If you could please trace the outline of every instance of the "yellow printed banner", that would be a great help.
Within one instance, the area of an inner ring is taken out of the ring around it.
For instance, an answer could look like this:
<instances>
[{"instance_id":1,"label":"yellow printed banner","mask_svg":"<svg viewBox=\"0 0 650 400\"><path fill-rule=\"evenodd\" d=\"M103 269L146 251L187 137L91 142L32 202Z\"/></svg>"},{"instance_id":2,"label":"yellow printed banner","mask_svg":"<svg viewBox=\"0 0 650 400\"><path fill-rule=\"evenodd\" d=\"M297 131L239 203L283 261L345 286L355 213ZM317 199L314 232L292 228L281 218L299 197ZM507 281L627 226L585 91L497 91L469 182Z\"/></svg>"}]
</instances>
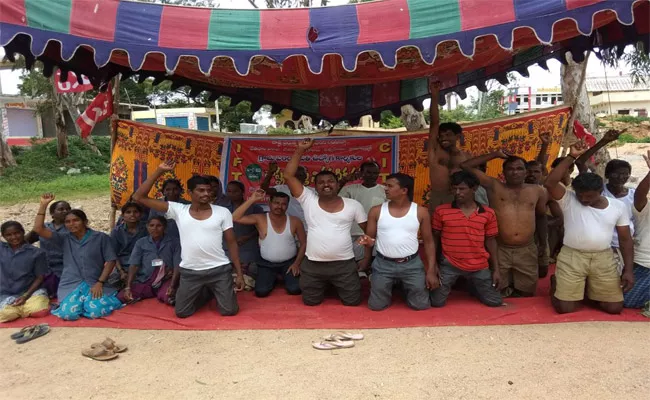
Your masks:
<instances>
[{"instance_id":1,"label":"yellow printed banner","mask_svg":"<svg viewBox=\"0 0 650 400\"><path fill-rule=\"evenodd\" d=\"M149 195L161 198L161 186L164 179L174 178L179 179L185 188L185 182L195 174L220 176L221 156L225 138L214 135L196 134L181 130L171 129L161 126L138 123L132 121L120 120L117 127L117 138L111 158L111 198L113 205L119 207L128 201L131 195L147 177L164 160L172 160L177 163L174 172L166 173L156 184Z\"/></svg>"},{"instance_id":2,"label":"yellow printed banner","mask_svg":"<svg viewBox=\"0 0 650 400\"><path fill-rule=\"evenodd\" d=\"M162 181L168 178L177 178L185 185L186 180L195 174L221 176L222 151L233 143L240 143L243 137L253 140L252 136L223 137L204 133L199 134L188 131L122 120L118 122L117 140L112 155L111 176L112 202L119 207L127 201L131 195L163 159L176 161L176 169L157 182L150 195L159 197ZM521 114L516 116L464 125L460 144L462 149L474 155L478 155L497 150L504 149L527 160L535 160L541 147L540 134L550 134L551 140L547 169L559 153L561 141L571 112L570 107L557 107L538 112ZM428 132L397 134L397 170L415 177L415 201L423 205L428 203L429 179L427 156ZM344 136L362 136L375 137L379 140L386 140L387 133L370 133L354 130L335 131L327 140L347 142L353 139ZM258 154L251 152L249 159L272 156L288 160L295 147L288 147L271 152L265 150ZM502 160L493 160L488 165L488 175L500 177ZM273 145L272 141L277 141L278 137L255 135L254 141L269 141L269 146ZM389 162L384 173L388 174L394 172L394 164ZM234 180L234 175L227 178Z\"/></svg>"}]
</instances>

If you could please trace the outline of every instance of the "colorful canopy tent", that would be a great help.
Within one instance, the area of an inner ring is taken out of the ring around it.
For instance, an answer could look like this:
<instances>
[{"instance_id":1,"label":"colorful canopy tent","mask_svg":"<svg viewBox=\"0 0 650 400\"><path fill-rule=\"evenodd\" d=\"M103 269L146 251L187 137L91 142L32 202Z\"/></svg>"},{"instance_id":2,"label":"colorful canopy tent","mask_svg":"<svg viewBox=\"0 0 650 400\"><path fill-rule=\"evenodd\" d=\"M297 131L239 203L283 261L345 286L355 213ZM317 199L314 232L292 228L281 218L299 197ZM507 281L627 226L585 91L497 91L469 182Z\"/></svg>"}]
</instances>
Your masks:
<instances>
[{"instance_id":1,"label":"colorful canopy tent","mask_svg":"<svg viewBox=\"0 0 650 400\"><path fill-rule=\"evenodd\" d=\"M411 104L418 108L429 95L426 76L434 76L442 82L442 94L453 90L464 97L466 88L475 85L484 90L488 78L507 82L506 73L515 70L526 76L528 66L537 63L544 67L547 59L554 58L564 62L568 50L580 61L584 50L623 45L643 40L648 48L650 4L645 0L384 0L366 3L312 9L232 10L183 7L115 0L0 0L0 41L10 58L16 53L23 54L30 65L36 58L45 63L47 75L55 66L87 75L98 87L119 73L128 76L138 73L141 80L153 76L158 83L169 78L176 86L189 85L195 95L206 89L214 96L227 95L236 100L250 100L255 107L270 103L278 113L283 108L293 109L296 117L302 114L335 122L346 119L352 122L367 113L378 119L381 110L389 109L399 114L400 105Z\"/></svg>"}]
</instances>

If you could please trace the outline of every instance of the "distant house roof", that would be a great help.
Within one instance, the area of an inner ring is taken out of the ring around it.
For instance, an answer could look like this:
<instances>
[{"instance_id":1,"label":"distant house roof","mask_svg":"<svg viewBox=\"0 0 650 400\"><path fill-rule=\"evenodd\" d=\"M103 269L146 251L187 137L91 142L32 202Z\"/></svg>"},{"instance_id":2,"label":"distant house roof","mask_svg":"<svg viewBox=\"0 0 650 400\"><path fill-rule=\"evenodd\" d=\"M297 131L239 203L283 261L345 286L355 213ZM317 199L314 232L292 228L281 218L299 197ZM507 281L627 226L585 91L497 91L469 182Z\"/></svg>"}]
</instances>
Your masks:
<instances>
[{"instance_id":1,"label":"distant house roof","mask_svg":"<svg viewBox=\"0 0 650 400\"><path fill-rule=\"evenodd\" d=\"M650 82L642 83L642 82L635 86L630 76L614 76L612 77L587 77L586 82L587 92L604 92L611 91L609 92L622 91L635 91L650 90Z\"/></svg>"}]
</instances>

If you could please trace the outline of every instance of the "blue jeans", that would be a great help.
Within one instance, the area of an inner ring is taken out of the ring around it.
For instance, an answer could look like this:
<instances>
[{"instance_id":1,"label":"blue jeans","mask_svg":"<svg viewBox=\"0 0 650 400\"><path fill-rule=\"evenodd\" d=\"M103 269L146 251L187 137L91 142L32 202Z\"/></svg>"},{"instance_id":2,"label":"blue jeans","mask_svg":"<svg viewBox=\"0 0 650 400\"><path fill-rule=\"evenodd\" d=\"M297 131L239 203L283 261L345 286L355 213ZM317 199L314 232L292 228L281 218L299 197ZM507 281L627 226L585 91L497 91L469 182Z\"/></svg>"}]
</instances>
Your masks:
<instances>
[{"instance_id":1,"label":"blue jeans","mask_svg":"<svg viewBox=\"0 0 650 400\"><path fill-rule=\"evenodd\" d=\"M624 293L624 307L629 308L642 308L646 302L650 301L650 269L635 263L633 270L635 278L635 285L628 293Z\"/></svg>"},{"instance_id":2,"label":"blue jeans","mask_svg":"<svg viewBox=\"0 0 650 400\"><path fill-rule=\"evenodd\" d=\"M439 267L440 273L440 287L430 292L431 305L434 307L441 307L445 305L451 288L459 277L463 276L469 281L473 288L472 293L478 298L481 303L491 307L496 307L502 305L502 299L501 295L492 285L492 278L491 271L487 268L477 271L464 271L454 266L445 258L440 263Z\"/></svg>"},{"instance_id":3,"label":"blue jeans","mask_svg":"<svg viewBox=\"0 0 650 400\"><path fill-rule=\"evenodd\" d=\"M372 264L372 273L370 277L371 290L368 305L371 310L379 311L387 308L391 305L393 285L401 283L406 298L406 302L409 307L416 310L422 310L430 308L428 292L426 288L426 284L424 266L420 257L416 257L410 261L402 263L386 260L378 256L374 260Z\"/></svg>"},{"instance_id":4,"label":"blue jeans","mask_svg":"<svg viewBox=\"0 0 650 400\"><path fill-rule=\"evenodd\" d=\"M291 273L292 272L287 273L288 269L295 261L295 257L291 259L283 262L275 263L262 259L257 264L258 268L254 291L257 297L267 297L273 290L279 274L283 277L286 292L291 295L297 295L302 294L299 285L299 278Z\"/></svg>"}]
</instances>

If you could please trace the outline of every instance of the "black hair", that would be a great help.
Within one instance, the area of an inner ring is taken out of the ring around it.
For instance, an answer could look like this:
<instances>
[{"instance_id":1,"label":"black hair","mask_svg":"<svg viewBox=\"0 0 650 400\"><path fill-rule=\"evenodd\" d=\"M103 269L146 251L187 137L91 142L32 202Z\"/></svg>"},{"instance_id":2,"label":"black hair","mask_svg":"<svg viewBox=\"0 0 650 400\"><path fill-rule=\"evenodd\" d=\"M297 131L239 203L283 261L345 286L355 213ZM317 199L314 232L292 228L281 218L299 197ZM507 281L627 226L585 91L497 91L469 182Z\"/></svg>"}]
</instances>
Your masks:
<instances>
[{"instance_id":1,"label":"black hair","mask_svg":"<svg viewBox=\"0 0 650 400\"><path fill-rule=\"evenodd\" d=\"M165 180L162 185L161 190L164 191L167 185L172 184L174 184L178 186L182 194L183 190L183 187L179 179L171 178L166 180Z\"/></svg>"},{"instance_id":2,"label":"black hair","mask_svg":"<svg viewBox=\"0 0 650 400\"><path fill-rule=\"evenodd\" d=\"M125 203L121 208L121 213L124 214L128 209L133 208L134 208L142 214L143 212L143 207L139 204L135 202L130 202L132 201Z\"/></svg>"},{"instance_id":3,"label":"black hair","mask_svg":"<svg viewBox=\"0 0 650 400\"><path fill-rule=\"evenodd\" d=\"M245 191L245 185L240 181L235 180L228 182L228 185L234 185L238 187L242 192L243 194Z\"/></svg>"},{"instance_id":4,"label":"black hair","mask_svg":"<svg viewBox=\"0 0 650 400\"><path fill-rule=\"evenodd\" d=\"M319 177L322 176L332 176L338 184L338 178L334 172L328 170L324 170L315 175L314 182L317 182Z\"/></svg>"},{"instance_id":5,"label":"black hair","mask_svg":"<svg viewBox=\"0 0 650 400\"><path fill-rule=\"evenodd\" d=\"M527 162L523 158L516 156L510 156L504 161L502 166L504 170L510 164L520 161L526 166Z\"/></svg>"},{"instance_id":6,"label":"black hair","mask_svg":"<svg viewBox=\"0 0 650 400\"><path fill-rule=\"evenodd\" d=\"M166 218L164 216L158 215L156 215L149 218L147 224L153 220L158 220L162 225L165 230L167 227L168 222Z\"/></svg>"},{"instance_id":7,"label":"black hair","mask_svg":"<svg viewBox=\"0 0 650 400\"><path fill-rule=\"evenodd\" d=\"M83 211L79 209L73 209L67 213L66 216L71 215L71 214L77 217L82 220L83 224L87 226L88 224L88 220L87 216L84 211Z\"/></svg>"},{"instance_id":8,"label":"black hair","mask_svg":"<svg viewBox=\"0 0 650 400\"><path fill-rule=\"evenodd\" d=\"M195 175L188 179L187 184L187 186L189 191L193 191L198 185L210 185L210 180L206 177L198 175Z\"/></svg>"},{"instance_id":9,"label":"black hair","mask_svg":"<svg viewBox=\"0 0 650 400\"><path fill-rule=\"evenodd\" d=\"M465 183L469 188L476 189L480 184L480 182L476 175L468 171L458 171L453 173L450 177L450 186L456 186Z\"/></svg>"},{"instance_id":10,"label":"black hair","mask_svg":"<svg viewBox=\"0 0 650 400\"><path fill-rule=\"evenodd\" d=\"M543 168L543 167L542 163L536 160L534 160L526 162L526 169L537 167Z\"/></svg>"},{"instance_id":11,"label":"black hair","mask_svg":"<svg viewBox=\"0 0 650 400\"><path fill-rule=\"evenodd\" d=\"M278 198L286 198L289 202L290 196L285 193L276 191L270 195L270 201L273 201L273 199Z\"/></svg>"},{"instance_id":12,"label":"black hair","mask_svg":"<svg viewBox=\"0 0 650 400\"><path fill-rule=\"evenodd\" d=\"M604 174L607 178L608 175L616 170L624 168L628 170L630 174L631 172L631 167L630 163L624 160L616 159L612 159L614 160L610 160L606 165Z\"/></svg>"},{"instance_id":13,"label":"black hair","mask_svg":"<svg viewBox=\"0 0 650 400\"><path fill-rule=\"evenodd\" d=\"M379 164L375 161L367 161L363 163L362 163L360 167L361 172L362 171L366 168L372 166L376 166L379 170L380 168Z\"/></svg>"},{"instance_id":14,"label":"black hair","mask_svg":"<svg viewBox=\"0 0 650 400\"><path fill-rule=\"evenodd\" d=\"M56 207L60 204L64 203L68 205L68 208L71 208L69 203L68 202L63 200L59 200L59 201L54 202L50 205L49 210L50 215L54 214Z\"/></svg>"},{"instance_id":15,"label":"black hair","mask_svg":"<svg viewBox=\"0 0 650 400\"><path fill-rule=\"evenodd\" d=\"M402 173L395 173L388 175L386 179L393 179L397 180L398 184L399 184L400 188L407 189L407 195L410 201L413 201L414 191L414 178L406 174Z\"/></svg>"},{"instance_id":16,"label":"black hair","mask_svg":"<svg viewBox=\"0 0 650 400\"><path fill-rule=\"evenodd\" d=\"M552 168L554 168L558 166L566 157L558 157L552 162L551 167Z\"/></svg>"},{"instance_id":17,"label":"black hair","mask_svg":"<svg viewBox=\"0 0 650 400\"><path fill-rule=\"evenodd\" d=\"M603 179L598 174L592 173L582 173L573 179L572 186L576 193L583 193L589 191L596 191L601 192L603 188Z\"/></svg>"},{"instance_id":18,"label":"black hair","mask_svg":"<svg viewBox=\"0 0 650 400\"><path fill-rule=\"evenodd\" d=\"M215 183L216 183L219 185L221 185L221 182L219 178L215 176L209 175L204 176L209 182L210 184Z\"/></svg>"},{"instance_id":19,"label":"black hair","mask_svg":"<svg viewBox=\"0 0 650 400\"><path fill-rule=\"evenodd\" d=\"M14 228L18 229L23 235L25 234L25 230L23 226L19 222L12 220L3 223L0 227L0 233L4 236L7 230L13 227Z\"/></svg>"},{"instance_id":20,"label":"black hair","mask_svg":"<svg viewBox=\"0 0 650 400\"><path fill-rule=\"evenodd\" d=\"M451 131L455 134L453 135L458 135L462 134L462 127L458 124L454 122L447 122L439 125L439 132L445 131L447 130Z\"/></svg>"}]
</instances>

